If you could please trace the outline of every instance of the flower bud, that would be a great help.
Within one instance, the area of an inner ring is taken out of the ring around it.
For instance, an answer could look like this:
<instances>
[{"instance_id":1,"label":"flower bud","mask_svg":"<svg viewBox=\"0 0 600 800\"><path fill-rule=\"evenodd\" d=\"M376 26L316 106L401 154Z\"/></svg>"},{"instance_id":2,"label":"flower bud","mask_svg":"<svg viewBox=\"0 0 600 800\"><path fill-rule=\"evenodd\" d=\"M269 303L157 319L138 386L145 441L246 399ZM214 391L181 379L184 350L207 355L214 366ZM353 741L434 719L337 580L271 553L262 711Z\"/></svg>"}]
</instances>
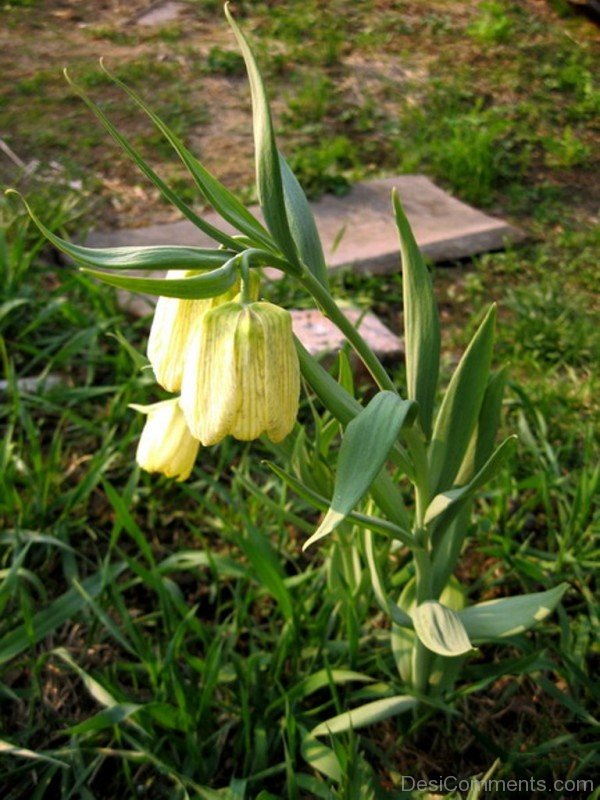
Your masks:
<instances>
[{"instance_id":1,"label":"flower bud","mask_svg":"<svg viewBox=\"0 0 600 800\"><path fill-rule=\"evenodd\" d=\"M187 348L191 337L194 333L201 318L207 311L219 304L233 299L239 291L239 281L226 293L213 298L191 300L167 297L159 297L155 310L148 342L147 353L157 381L167 391L176 392L180 391ZM195 271L170 270L166 275L167 279L183 278L199 274Z\"/></svg>"},{"instance_id":2,"label":"flower bud","mask_svg":"<svg viewBox=\"0 0 600 800\"><path fill-rule=\"evenodd\" d=\"M191 435L177 397L172 399L145 406L133 405L129 406L148 416L137 448L136 459L139 465L148 472L158 472L181 481L187 480L191 472L199 449L199 441Z\"/></svg>"},{"instance_id":3,"label":"flower bud","mask_svg":"<svg viewBox=\"0 0 600 800\"><path fill-rule=\"evenodd\" d=\"M247 304L231 302L212 309L203 316L197 337L190 346L182 384L181 405L191 432L206 446L216 444L229 434L241 440L253 440L265 433L274 442L279 442L291 432L297 416L300 386L299 365L293 340L291 318L288 311L267 302L254 302Z\"/></svg>"}]
</instances>

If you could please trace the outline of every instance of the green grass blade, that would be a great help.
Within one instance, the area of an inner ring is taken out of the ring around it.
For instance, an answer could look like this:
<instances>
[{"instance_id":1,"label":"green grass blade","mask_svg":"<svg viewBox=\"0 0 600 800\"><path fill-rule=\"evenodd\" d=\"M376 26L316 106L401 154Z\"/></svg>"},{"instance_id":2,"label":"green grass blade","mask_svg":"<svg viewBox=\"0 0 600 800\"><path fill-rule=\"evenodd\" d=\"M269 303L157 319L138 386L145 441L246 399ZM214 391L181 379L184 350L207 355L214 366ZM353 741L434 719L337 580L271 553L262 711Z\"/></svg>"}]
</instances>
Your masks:
<instances>
[{"instance_id":1,"label":"green grass blade","mask_svg":"<svg viewBox=\"0 0 600 800\"><path fill-rule=\"evenodd\" d=\"M111 73L101 60L101 66L106 75L128 95L147 115L171 145L192 176L201 193L219 215L236 229L250 238L254 243L269 249L273 249L273 241L263 226L239 200L204 167L173 132L149 107L138 94Z\"/></svg>"},{"instance_id":2,"label":"green grass blade","mask_svg":"<svg viewBox=\"0 0 600 800\"><path fill-rule=\"evenodd\" d=\"M371 725L394 716L410 711L418 705L418 701L413 697L406 695L399 695L381 699L350 710L334 717L316 726L311 732L312 736L330 735L354 730Z\"/></svg>"},{"instance_id":3,"label":"green grass blade","mask_svg":"<svg viewBox=\"0 0 600 800\"><path fill-rule=\"evenodd\" d=\"M478 418L489 375L492 353L495 318L495 305L491 307L470 343L454 373L446 391L437 415L429 451L430 477L430 486L433 494L451 487L462 462Z\"/></svg>"},{"instance_id":4,"label":"green grass blade","mask_svg":"<svg viewBox=\"0 0 600 800\"><path fill-rule=\"evenodd\" d=\"M259 199L267 225L281 251L293 265L298 265L298 256L287 218L283 185L278 152L276 145L271 116L265 87L253 53L245 36L233 18L226 3L225 14L236 38L244 59L250 84L252 99L257 182Z\"/></svg>"},{"instance_id":5,"label":"green grass blade","mask_svg":"<svg viewBox=\"0 0 600 800\"><path fill-rule=\"evenodd\" d=\"M70 589L47 607L35 614L31 622L31 633L22 625L7 634L0 639L0 664L7 662L28 648L36 644L86 607L86 601L80 592L76 589ZM88 596L95 597L103 590L108 583L115 580L125 569L125 563L116 563L82 581L81 585Z\"/></svg>"},{"instance_id":6,"label":"green grass blade","mask_svg":"<svg viewBox=\"0 0 600 800\"><path fill-rule=\"evenodd\" d=\"M408 397L419 403L419 416L424 433L429 438L431 429L439 369L440 349L440 329L438 312L430 276L395 189L392 196L397 226L400 238L402 273L405 339L405 354Z\"/></svg>"}]
</instances>

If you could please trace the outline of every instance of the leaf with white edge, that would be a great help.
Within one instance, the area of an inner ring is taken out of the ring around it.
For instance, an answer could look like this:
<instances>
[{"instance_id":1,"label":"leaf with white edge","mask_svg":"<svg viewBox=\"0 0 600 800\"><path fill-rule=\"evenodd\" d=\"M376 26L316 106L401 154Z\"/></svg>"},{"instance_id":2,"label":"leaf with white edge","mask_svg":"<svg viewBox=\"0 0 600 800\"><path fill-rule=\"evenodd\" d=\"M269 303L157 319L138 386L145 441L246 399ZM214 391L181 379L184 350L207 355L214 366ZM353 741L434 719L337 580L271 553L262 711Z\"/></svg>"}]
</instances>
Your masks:
<instances>
[{"instance_id":1,"label":"leaf with white edge","mask_svg":"<svg viewBox=\"0 0 600 800\"><path fill-rule=\"evenodd\" d=\"M458 615L471 640L481 642L516 635L529 629L552 613L569 587L569 583L562 583L550 590L513 597L497 599L481 603L459 611Z\"/></svg>"},{"instance_id":2,"label":"leaf with white edge","mask_svg":"<svg viewBox=\"0 0 600 800\"><path fill-rule=\"evenodd\" d=\"M34 760L50 763L61 767L68 768L69 764L40 752L36 752L26 748L21 747L5 740L0 740L0 755L7 755L20 758L24 758Z\"/></svg>"},{"instance_id":3,"label":"leaf with white edge","mask_svg":"<svg viewBox=\"0 0 600 800\"><path fill-rule=\"evenodd\" d=\"M302 187L282 154L279 152L280 166L286 211L291 234L297 247L300 258L303 262L324 287L328 288L328 276L326 264L321 242L313 214Z\"/></svg>"},{"instance_id":4,"label":"leaf with white edge","mask_svg":"<svg viewBox=\"0 0 600 800\"><path fill-rule=\"evenodd\" d=\"M416 606L412 612L412 617L416 634L424 645L433 652L443 656L452 657L461 655L470 652L473 648L464 626L456 612L436 601L430 600Z\"/></svg>"},{"instance_id":5,"label":"leaf with white edge","mask_svg":"<svg viewBox=\"0 0 600 800\"><path fill-rule=\"evenodd\" d=\"M168 141L190 173L204 197L217 213L239 231L247 236L255 243L263 247L272 248L273 244L271 237L262 225L240 201L237 197L215 178L196 158L186 147L176 134L151 109L139 95L109 71L101 60L101 66L106 75L130 97L147 115Z\"/></svg>"},{"instance_id":6,"label":"leaf with white edge","mask_svg":"<svg viewBox=\"0 0 600 800\"><path fill-rule=\"evenodd\" d=\"M338 758L333 750L315 738L313 734L300 727L300 733L302 734L301 747L301 752L304 759L311 767L325 775L332 780L338 782L342 780L343 772Z\"/></svg>"},{"instance_id":7,"label":"leaf with white edge","mask_svg":"<svg viewBox=\"0 0 600 800\"><path fill-rule=\"evenodd\" d=\"M81 267L82 271L107 284L115 287L137 292L160 296L190 299L205 299L223 294L236 283L238 276L238 271L234 260L230 260L221 267L192 277L176 279L161 279L127 276Z\"/></svg>"},{"instance_id":8,"label":"leaf with white edge","mask_svg":"<svg viewBox=\"0 0 600 800\"><path fill-rule=\"evenodd\" d=\"M476 475L466 485L449 490L435 496L427 508L424 519L426 526L443 514L448 518L448 512L454 509L458 511L461 503L468 499L480 488L496 476L505 462L514 452L517 440L517 436L510 436L500 445Z\"/></svg>"},{"instance_id":9,"label":"leaf with white edge","mask_svg":"<svg viewBox=\"0 0 600 800\"><path fill-rule=\"evenodd\" d=\"M437 414L429 450L430 483L434 492L443 491L451 487L461 465L478 418L489 376L492 354L496 309L492 305L463 355L450 381Z\"/></svg>"},{"instance_id":10,"label":"leaf with white edge","mask_svg":"<svg viewBox=\"0 0 600 800\"><path fill-rule=\"evenodd\" d=\"M357 729L368 726L389 718L412 710L418 705L418 701L413 697L408 695L399 695L377 700L338 715L316 726L311 732L311 736L331 735Z\"/></svg>"},{"instance_id":11,"label":"leaf with white edge","mask_svg":"<svg viewBox=\"0 0 600 800\"><path fill-rule=\"evenodd\" d=\"M347 425L340 448L333 496L330 508L318 529L303 546L303 550L332 532L364 497L385 464L403 426L413 419L416 408L412 401L403 400L393 392L384 391L377 394L352 422Z\"/></svg>"},{"instance_id":12,"label":"leaf with white edge","mask_svg":"<svg viewBox=\"0 0 600 800\"><path fill-rule=\"evenodd\" d=\"M256 169L259 200L269 229L280 249L293 265L298 265L298 256L287 218L279 155L276 145L271 116L265 87L253 53L245 36L233 18L226 3L225 14L241 49L249 79L252 99L254 136L256 159Z\"/></svg>"},{"instance_id":13,"label":"leaf with white edge","mask_svg":"<svg viewBox=\"0 0 600 800\"><path fill-rule=\"evenodd\" d=\"M421 424L426 436L430 436L439 369L440 347L440 329L438 312L430 276L395 189L392 197L400 243L402 274L407 381L408 397L418 402Z\"/></svg>"},{"instance_id":14,"label":"leaf with white edge","mask_svg":"<svg viewBox=\"0 0 600 800\"><path fill-rule=\"evenodd\" d=\"M356 512L352 512L347 515L347 520L364 529L398 539L408 546L412 546L415 543L411 534L393 523L377 517ZM320 511L327 511L331 503L323 496L315 492L293 476L288 473L272 462L266 461L267 466L300 497Z\"/></svg>"},{"instance_id":15,"label":"leaf with white edge","mask_svg":"<svg viewBox=\"0 0 600 800\"><path fill-rule=\"evenodd\" d=\"M234 250L243 249L241 245L232 237L199 217L157 174L147 163L140 154L123 135L119 132L97 104L87 95L83 89L73 82L66 70L64 71L65 78L115 141L121 146L142 172L158 189L165 199L179 209L186 218L214 240Z\"/></svg>"}]
</instances>

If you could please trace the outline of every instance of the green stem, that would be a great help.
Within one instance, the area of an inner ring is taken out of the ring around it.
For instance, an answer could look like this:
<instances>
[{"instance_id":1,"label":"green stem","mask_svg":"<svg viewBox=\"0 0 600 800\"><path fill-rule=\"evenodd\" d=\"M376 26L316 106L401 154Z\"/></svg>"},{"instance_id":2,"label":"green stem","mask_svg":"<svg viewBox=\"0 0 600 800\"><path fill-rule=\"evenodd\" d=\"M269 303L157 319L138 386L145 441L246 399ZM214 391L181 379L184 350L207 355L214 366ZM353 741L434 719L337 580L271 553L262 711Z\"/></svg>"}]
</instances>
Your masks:
<instances>
[{"instance_id":1,"label":"green stem","mask_svg":"<svg viewBox=\"0 0 600 800\"><path fill-rule=\"evenodd\" d=\"M339 308L329 292L312 273L306 270L299 279L302 284L312 296L325 314L340 330L346 337L369 371L380 389L396 392L396 387L379 360L355 327Z\"/></svg>"},{"instance_id":2,"label":"green stem","mask_svg":"<svg viewBox=\"0 0 600 800\"><path fill-rule=\"evenodd\" d=\"M415 633L413 655L413 672L415 689L424 695L428 692L430 675L433 662L433 654L420 640ZM414 552L416 575L416 601L419 605L432 597L432 567L430 558L425 548L416 548Z\"/></svg>"}]
</instances>

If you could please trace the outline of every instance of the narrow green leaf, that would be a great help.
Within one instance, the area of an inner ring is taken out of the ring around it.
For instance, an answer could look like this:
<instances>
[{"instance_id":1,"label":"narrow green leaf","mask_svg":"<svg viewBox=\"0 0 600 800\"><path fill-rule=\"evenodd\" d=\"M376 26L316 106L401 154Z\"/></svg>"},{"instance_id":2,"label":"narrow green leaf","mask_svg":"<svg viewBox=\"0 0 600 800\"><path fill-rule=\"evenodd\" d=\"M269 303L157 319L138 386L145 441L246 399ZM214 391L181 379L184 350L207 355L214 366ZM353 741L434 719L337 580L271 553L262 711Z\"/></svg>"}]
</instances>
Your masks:
<instances>
[{"instance_id":1,"label":"narrow green leaf","mask_svg":"<svg viewBox=\"0 0 600 800\"><path fill-rule=\"evenodd\" d=\"M495 306L492 305L464 354L452 377L437 415L429 449L430 481L433 492L442 491L451 487L465 454L477 421L488 379L492 355L495 317Z\"/></svg>"},{"instance_id":2,"label":"narrow green leaf","mask_svg":"<svg viewBox=\"0 0 600 800\"><path fill-rule=\"evenodd\" d=\"M259 199L267 225L277 244L293 266L298 264L297 250L291 234L286 212L284 193L279 159L268 101L263 81L253 53L245 36L233 18L226 3L225 15L233 31L243 55L250 84L252 99L257 182Z\"/></svg>"},{"instance_id":3,"label":"narrow green leaf","mask_svg":"<svg viewBox=\"0 0 600 800\"><path fill-rule=\"evenodd\" d=\"M124 721L144 707L138 704L116 704L104 709L91 717L73 726L68 729L69 733L73 735L95 732L117 725Z\"/></svg>"},{"instance_id":4,"label":"narrow green leaf","mask_svg":"<svg viewBox=\"0 0 600 800\"><path fill-rule=\"evenodd\" d=\"M32 220L41 232L56 248L70 257L77 263L107 270L169 270L173 269L192 270L205 270L221 266L236 256L234 252L221 249L211 249L172 245L164 246L102 248L91 248L74 244L56 235L42 223L25 199L16 190L8 190L6 194L14 194L18 196L26 208Z\"/></svg>"},{"instance_id":5,"label":"narrow green leaf","mask_svg":"<svg viewBox=\"0 0 600 800\"><path fill-rule=\"evenodd\" d=\"M147 115L166 138L191 174L201 193L219 215L236 229L250 238L252 242L269 249L273 248L273 241L263 226L239 200L204 167L173 132L150 108L139 95L109 71L101 60L101 66L106 75L130 97Z\"/></svg>"},{"instance_id":6,"label":"narrow green leaf","mask_svg":"<svg viewBox=\"0 0 600 800\"><path fill-rule=\"evenodd\" d=\"M40 752L36 752L29 749L17 746L5 740L0 740L0 755L6 755L20 758L24 758L34 760L50 763L67 769L70 765L66 763Z\"/></svg>"},{"instance_id":7,"label":"narrow green leaf","mask_svg":"<svg viewBox=\"0 0 600 800\"><path fill-rule=\"evenodd\" d=\"M366 530L364 536L365 554L371 580L373 590L376 601L382 611L388 615L396 625L407 627L412 625L411 618L386 594L381 576L379 570L374 545L374 538L371 530Z\"/></svg>"},{"instance_id":8,"label":"narrow green leaf","mask_svg":"<svg viewBox=\"0 0 600 800\"><path fill-rule=\"evenodd\" d=\"M368 726L389 718L412 710L417 706L418 702L415 698L407 695L400 695L386 698L369 703L336 716L316 726L311 732L311 736L331 735L357 729Z\"/></svg>"},{"instance_id":9,"label":"narrow green leaf","mask_svg":"<svg viewBox=\"0 0 600 800\"><path fill-rule=\"evenodd\" d=\"M416 634L424 645L433 652L443 656L454 657L470 652L473 648L466 631L456 612L436 601L430 600L416 606L412 612L412 617Z\"/></svg>"},{"instance_id":10,"label":"narrow green leaf","mask_svg":"<svg viewBox=\"0 0 600 800\"><path fill-rule=\"evenodd\" d=\"M276 600L286 620L291 622L294 618L294 606L291 594L284 582L283 571L270 542L266 536L251 526L247 525L247 532L248 538L240 537L238 541L253 567L260 582L265 588Z\"/></svg>"},{"instance_id":11,"label":"narrow green leaf","mask_svg":"<svg viewBox=\"0 0 600 800\"><path fill-rule=\"evenodd\" d=\"M115 127L100 108L86 93L82 88L75 84L65 69L64 74L69 84L93 113L111 136L127 153L146 177L157 187L164 198L176 207L197 227L217 242L233 250L240 250L243 246L232 237L199 217L157 174L146 162L139 153Z\"/></svg>"},{"instance_id":12,"label":"narrow green leaf","mask_svg":"<svg viewBox=\"0 0 600 800\"><path fill-rule=\"evenodd\" d=\"M357 416L364 407L338 383L304 347L295 336L295 343L301 371L304 378L330 413L344 426ZM382 471L372 485L372 494L379 508L394 522L406 530L410 529L410 521L405 509L401 493L386 471ZM410 478L413 474L413 468L407 455L400 446L396 445L391 453L394 463Z\"/></svg>"},{"instance_id":13,"label":"narrow green leaf","mask_svg":"<svg viewBox=\"0 0 600 800\"><path fill-rule=\"evenodd\" d=\"M491 375L486 386L477 423L456 479L458 485L467 484L477 472L489 458L493 451L498 428L500 423L503 396L507 378L508 368L504 367Z\"/></svg>"},{"instance_id":14,"label":"narrow green leaf","mask_svg":"<svg viewBox=\"0 0 600 800\"><path fill-rule=\"evenodd\" d=\"M305 194L299 182L281 153L279 153L279 159L285 204L289 227L301 260L326 289L329 283L326 264L321 242L313 214Z\"/></svg>"},{"instance_id":15,"label":"narrow green leaf","mask_svg":"<svg viewBox=\"0 0 600 800\"><path fill-rule=\"evenodd\" d=\"M505 439L479 471L466 485L445 491L435 496L427 508L424 519L426 526L443 514L446 524L453 514L457 513L463 503L472 497L476 491L496 476L507 459L514 453L517 440L517 436L511 436Z\"/></svg>"},{"instance_id":16,"label":"narrow green leaf","mask_svg":"<svg viewBox=\"0 0 600 800\"><path fill-rule=\"evenodd\" d=\"M562 583L552 589L547 591L506 598L502 598L484 602L462 610L458 615L472 641L483 641L511 636L524 632L546 618L555 608L570 585Z\"/></svg>"},{"instance_id":17,"label":"narrow green leaf","mask_svg":"<svg viewBox=\"0 0 600 800\"><path fill-rule=\"evenodd\" d=\"M305 678L299 683L287 692L290 699L295 699L304 698L332 684L337 685L343 685L349 682L364 682L369 683L375 681L370 676L350 670L339 669L327 670L323 669Z\"/></svg>"},{"instance_id":18,"label":"narrow green leaf","mask_svg":"<svg viewBox=\"0 0 600 800\"><path fill-rule=\"evenodd\" d=\"M238 277L238 271L234 259L228 261L222 266L218 268L193 277L177 279L162 279L127 276L82 267L82 271L105 283L115 287L137 292L160 296L190 299L200 299L212 297L223 294L234 285Z\"/></svg>"},{"instance_id":19,"label":"narrow green leaf","mask_svg":"<svg viewBox=\"0 0 600 800\"><path fill-rule=\"evenodd\" d=\"M421 424L426 437L430 437L439 368L440 348L440 329L438 312L430 276L395 189L392 196L400 242L403 280L403 298L405 341L405 355L407 379L408 397L418 402Z\"/></svg>"},{"instance_id":20,"label":"narrow green leaf","mask_svg":"<svg viewBox=\"0 0 600 800\"><path fill-rule=\"evenodd\" d=\"M377 394L352 422L347 425L340 449L333 496L330 508L320 526L304 545L303 550L332 532L346 517L367 493L375 479L385 464L403 426L409 422L415 409L412 401L402 399L393 392L384 391Z\"/></svg>"},{"instance_id":21,"label":"narrow green leaf","mask_svg":"<svg viewBox=\"0 0 600 800\"><path fill-rule=\"evenodd\" d=\"M71 589L35 615L27 626L22 625L7 634L0 639L0 664L5 663L40 641L78 613L86 606L86 601L77 589ZM89 596L96 597L108 583L115 580L126 569L123 562L114 564L82 581L81 585Z\"/></svg>"}]
</instances>

